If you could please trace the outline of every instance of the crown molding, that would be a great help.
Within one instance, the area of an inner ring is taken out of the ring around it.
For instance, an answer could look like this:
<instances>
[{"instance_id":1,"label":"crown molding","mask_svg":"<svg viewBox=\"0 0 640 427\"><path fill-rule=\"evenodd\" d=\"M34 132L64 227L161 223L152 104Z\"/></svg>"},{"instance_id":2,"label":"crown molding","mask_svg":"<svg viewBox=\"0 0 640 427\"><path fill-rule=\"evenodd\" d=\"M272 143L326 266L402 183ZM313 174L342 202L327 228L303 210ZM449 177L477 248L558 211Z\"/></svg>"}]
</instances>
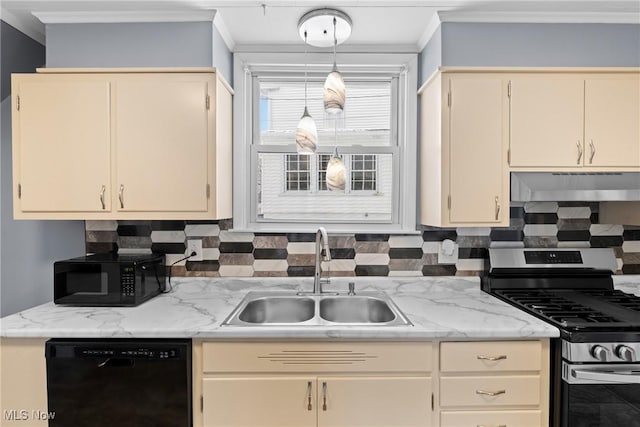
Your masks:
<instances>
[{"instance_id":1,"label":"crown molding","mask_svg":"<svg viewBox=\"0 0 640 427\"><path fill-rule=\"evenodd\" d=\"M441 11L437 12L440 22L466 22L489 23L592 23L623 24L640 24L640 13L636 12L527 12L493 12L471 11L455 11Z\"/></svg>"},{"instance_id":2,"label":"crown molding","mask_svg":"<svg viewBox=\"0 0 640 427\"><path fill-rule=\"evenodd\" d=\"M216 10L203 10L181 11L78 11L74 12L68 11L63 12L43 11L35 11L31 13L44 24L90 23L112 23L169 22L213 22L216 14Z\"/></svg>"},{"instance_id":3,"label":"crown molding","mask_svg":"<svg viewBox=\"0 0 640 427\"><path fill-rule=\"evenodd\" d=\"M424 32L418 41L417 45L419 53L424 49L435 33L440 26L441 25L441 21L438 13L434 13L431 19L427 25Z\"/></svg>"},{"instance_id":4,"label":"crown molding","mask_svg":"<svg viewBox=\"0 0 640 427\"><path fill-rule=\"evenodd\" d=\"M40 23L35 20L32 23L27 20L19 18L3 7L0 10L0 17L3 21L29 37L41 44L45 46L46 36L45 38L44 27Z\"/></svg>"},{"instance_id":5,"label":"crown molding","mask_svg":"<svg viewBox=\"0 0 640 427\"><path fill-rule=\"evenodd\" d=\"M236 44L229 31L220 13L215 13L213 20L213 24L218 31L223 40L230 51L233 52Z\"/></svg>"}]
</instances>

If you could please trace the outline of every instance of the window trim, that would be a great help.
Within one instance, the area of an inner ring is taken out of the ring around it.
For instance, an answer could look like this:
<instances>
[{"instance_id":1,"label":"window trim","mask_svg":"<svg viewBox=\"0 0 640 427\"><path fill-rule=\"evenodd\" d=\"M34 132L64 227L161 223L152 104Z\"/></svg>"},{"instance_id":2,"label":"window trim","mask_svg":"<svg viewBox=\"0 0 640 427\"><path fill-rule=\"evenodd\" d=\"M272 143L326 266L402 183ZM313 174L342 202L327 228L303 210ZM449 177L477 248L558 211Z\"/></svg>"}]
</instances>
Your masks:
<instances>
[{"instance_id":1,"label":"window trim","mask_svg":"<svg viewBox=\"0 0 640 427\"><path fill-rule=\"evenodd\" d=\"M374 223L341 223L329 221L318 223L292 221L282 222L261 222L252 215L255 211L255 198L256 172L251 166L257 155L257 149L252 140L255 131L253 119L255 104L252 99L260 99L251 74L258 72L262 75L270 73L275 76L285 68L290 70L292 66L302 66L299 53L257 52L239 52L234 54L234 80L235 84L234 111L234 165L233 230L238 231L271 232L314 232L318 226L324 226L332 233L416 233L417 179L417 78L418 61L416 53L352 53L342 52L338 54L338 61L341 67L374 78L380 77L380 72L372 71L373 66L376 70L386 69L399 72L397 90L392 91L392 103L397 103L398 109L392 109L392 133L392 138L399 143L393 147L394 171L394 201L393 206L395 223L382 222ZM312 53L308 60L310 69L328 71L333 60L330 53ZM348 147L340 148L341 154L354 153ZM377 147L371 147L370 153L375 154ZM390 153L389 147L385 147L384 153ZM262 147L260 151L268 151Z\"/></svg>"}]
</instances>

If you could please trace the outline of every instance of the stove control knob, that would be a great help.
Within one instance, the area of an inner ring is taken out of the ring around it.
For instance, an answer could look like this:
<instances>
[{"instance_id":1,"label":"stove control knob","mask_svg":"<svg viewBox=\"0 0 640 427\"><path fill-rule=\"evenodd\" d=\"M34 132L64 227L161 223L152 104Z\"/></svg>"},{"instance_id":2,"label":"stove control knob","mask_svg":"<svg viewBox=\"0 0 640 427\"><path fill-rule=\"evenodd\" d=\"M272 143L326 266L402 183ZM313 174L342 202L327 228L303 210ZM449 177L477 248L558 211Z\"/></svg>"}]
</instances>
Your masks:
<instances>
[{"instance_id":1,"label":"stove control knob","mask_svg":"<svg viewBox=\"0 0 640 427\"><path fill-rule=\"evenodd\" d=\"M607 361L607 357L608 351L605 347L598 345L596 345L591 348L591 355L596 359L603 362Z\"/></svg>"},{"instance_id":2,"label":"stove control knob","mask_svg":"<svg viewBox=\"0 0 640 427\"><path fill-rule=\"evenodd\" d=\"M635 351L631 347L624 345L620 345L615 348L615 355L619 358L629 362L633 362L635 359Z\"/></svg>"}]
</instances>

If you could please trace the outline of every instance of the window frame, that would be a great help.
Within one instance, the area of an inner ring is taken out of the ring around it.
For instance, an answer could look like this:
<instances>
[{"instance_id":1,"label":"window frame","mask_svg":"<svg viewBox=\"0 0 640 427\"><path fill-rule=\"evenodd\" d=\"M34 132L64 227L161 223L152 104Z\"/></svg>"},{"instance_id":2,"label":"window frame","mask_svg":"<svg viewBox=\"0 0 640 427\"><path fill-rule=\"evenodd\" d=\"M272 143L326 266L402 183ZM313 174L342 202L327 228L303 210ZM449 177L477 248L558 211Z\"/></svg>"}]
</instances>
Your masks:
<instances>
[{"instance_id":1,"label":"window frame","mask_svg":"<svg viewBox=\"0 0 640 427\"><path fill-rule=\"evenodd\" d=\"M253 139L260 132L258 120L253 120L259 109L260 92L255 80L256 76L289 79L303 70L301 52L242 52L234 53L234 78L235 86L234 109L234 164L233 231L284 232L295 230L301 232L314 232L319 225L334 233L416 233L417 167L417 53L338 53L338 66L353 76L361 76L365 79L388 79L393 73L397 79L396 89L392 89L391 140L398 143L383 147L367 147L366 152L356 147L340 147L340 154L393 154L393 185L392 222L368 222L324 221L315 223L303 221L265 221L257 218L257 187L256 166L259 152L295 153L295 142L289 145L257 147L259 143L254 144ZM313 52L307 58L310 75L329 72L333 60L332 54ZM318 154L332 154L332 147L319 147ZM369 192L364 190L349 193L350 196ZM318 187L312 175L311 189ZM345 196L340 193L332 193L337 196Z\"/></svg>"}]
</instances>

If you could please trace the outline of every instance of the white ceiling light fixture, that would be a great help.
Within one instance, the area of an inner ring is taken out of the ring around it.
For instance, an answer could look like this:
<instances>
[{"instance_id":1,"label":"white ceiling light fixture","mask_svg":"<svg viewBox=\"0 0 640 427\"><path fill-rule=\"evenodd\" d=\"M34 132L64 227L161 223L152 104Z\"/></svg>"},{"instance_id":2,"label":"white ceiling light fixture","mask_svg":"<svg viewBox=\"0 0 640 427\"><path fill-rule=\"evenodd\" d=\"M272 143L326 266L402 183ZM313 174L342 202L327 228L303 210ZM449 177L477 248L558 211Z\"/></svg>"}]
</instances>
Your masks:
<instances>
[{"instance_id":1,"label":"white ceiling light fixture","mask_svg":"<svg viewBox=\"0 0 640 427\"><path fill-rule=\"evenodd\" d=\"M310 155L315 153L317 146L318 138L317 127L314 121L308 111L307 104L307 66L306 61L307 35L306 32L304 36L305 44L305 60L304 97L305 105L303 114L298 124L296 131L296 147L298 154L306 155Z\"/></svg>"},{"instance_id":2,"label":"white ceiling light fixture","mask_svg":"<svg viewBox=\"0 0 640 427\"><path fill-rule=\"evenodd\" d=\"M325 111L331 114L336 114L343 111L346 99L346 87L343 79L337 68L336 55L336 47L348 39L351 33L352 22L349 16L339 10L324 8L310 11L301 18L298 24L298 28L301 35L305 35L308 39L309 44L319 47L324 47L333 46L334 60L333 68L325 81L323 98Z\"/></svg>"}]
</instances>

